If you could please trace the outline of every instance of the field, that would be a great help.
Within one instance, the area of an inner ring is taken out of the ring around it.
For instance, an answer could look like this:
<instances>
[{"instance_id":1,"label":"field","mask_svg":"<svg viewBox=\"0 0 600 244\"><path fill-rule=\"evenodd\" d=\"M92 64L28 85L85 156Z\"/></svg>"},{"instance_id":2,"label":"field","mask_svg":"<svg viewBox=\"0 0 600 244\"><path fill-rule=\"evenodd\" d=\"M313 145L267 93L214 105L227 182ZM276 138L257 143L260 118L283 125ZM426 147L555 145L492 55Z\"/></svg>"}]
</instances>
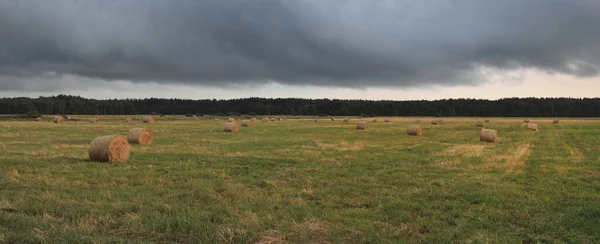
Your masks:
<instances>
[{"instance_id":1,"label":"field","mask_svg":"<svg viewBox=\"0 0 600 244\"><path fill-rule=\"evenodd\" d=\"M539 132L528 131L520 119L493 118L485 127L498 130L499 142L481 143L474 118L447 118L440 126L430 127L428 118L422 118L423 136L407 136L405 130L407 125L416 123L416 118L395 118L389 123L370 121L368 131L356 131L356 118L349 123L322 119L317 123L308 118L268 122L257 121L249 128L242 127L238 133L222 132L224 120L204 119L198 120L182 117L157 118L154 124L126 123L123 116L108 117L93 124L85 120L58 124L42 121L1 121L0 127L0 243L150 243L493 243L600 243L600 120L565 120L555 126L548 120L533 120L542 126ZM133 145L130 160L123 163L100 163L88 161L87 151L90 140L99 135L124 134L133 127L145 127L153 130L154 142L147 146Z\"/></svg>"}]
</instances>

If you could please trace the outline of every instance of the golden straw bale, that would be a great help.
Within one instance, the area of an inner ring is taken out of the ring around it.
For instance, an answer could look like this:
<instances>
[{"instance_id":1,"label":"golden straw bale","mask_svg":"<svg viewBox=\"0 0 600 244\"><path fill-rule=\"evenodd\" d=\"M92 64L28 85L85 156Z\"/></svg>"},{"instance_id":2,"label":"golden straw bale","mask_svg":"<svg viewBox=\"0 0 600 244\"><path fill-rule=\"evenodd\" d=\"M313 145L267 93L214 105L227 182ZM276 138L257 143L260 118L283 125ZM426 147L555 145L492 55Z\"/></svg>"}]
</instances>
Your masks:
<instances>
[{"instance_id":1,"label":"golden straw bale","mask_svg":"<svg viewBox=\"0 0 600 244\"><path fill-rule=\"evenodd\" d=\"M228 122L235 122L235 119L233 118L228 118Z\"/></svg>"},{"instance_id":2,"label":"golden straw bale","mask_svg":"<svg viewBox=\"0 0 600 244\"><path fill-rule=\"evenodd\" d=\"M479 127L484 127L485 125L485 121L483 120L480 120L476 121L476 126Z\"/></svg>"},{"instance_id":3,"label":"golden straw bale","mask_svg":"<svg viewBox=\"0 0 600 244\"><path fill-rule=\"evenodd\" d=\"M481 129L480 134L480 141L489 142L496 142L497 140L497 132L496 130L488 129Z\"/></svg>"},{"instance_id":4,"label":"golden straw bale","mask_svg":"<svg viewBox=\"0 0 600 244\"><path fill-rule=\"evenodd\" d=\"M344 119L343 121L344 123L348 123L349 121L349 119Z\"/></svg>"},{"instance_id":5,"label":"golden straw bale","mask_svg":"<svg viewBox=\"0 0 600 244\"><path fill-rule=\"evenodd\" d=\"M485 119L484 122L486 123L490 123L490 119Z\"/></svg>"},{"instance_id":6,"label":"golden straw bale","mask_svg":"<svg viewBox=\"0 0 600 244\"><path fill-rule=\"evenodd\" d=\"M431 123L431 125L438 125L440 123L439 120L432 120Z\"/></svg>"},{"instance_id":7,"label":"golden straw bale","mask_svg":"<svg viewBox=\"0 0 600 244\"><path fill-rule=\"evenodd\" d=\"M390 122L392 121L388 118L387 117L384 121L384 122L388 123L386 122Z\"/></svg>"},{"instance_id":8,"label":"golden straw bale","mask_svg":"<svg viewBox=\"0 0 600 244\"><path fill-rule=\"evenodd\" d=\"M153 117L151 116L145 116L143 119L143 123L153 123L154 121Z\"/></svg>"},{"instance_id":9,"label":"golden straw bale","mask_svg":"<svg viewBox=\"0 0 600 244\"><path fill-rule=\"evenodd\" d=\"M252 118L251 121L256 121L257 119L256 118Z\"/></svg>"},{"instance_id":10,"label":"golden straw bale","mask_svg":"<svg viewBox=\"0 0 600 244\"><path fill-rule=\"evenodd\" d=\"M366 121L362 120L360 120L359 122L358 120L357 127L356 125L357 130L364 130L368 129L368 125Z\"/></svg>"},{"instance_id":11,"label":"golden straw bale","mask_svg":"<svg viewBox=\"0 0 600 244\"><path fill-rule=\"evenodd\" d=\"M127 161L129 157L131 148L127 140L124 136L120 135L109 135L105 136L100 136L93 139L88 150L88 154L91 161L110 162L120 162Z\"/></svg>"},{"instance_id":12,"label":"golden straw bale","mask_svg":"<svg viewBox=\"0 0 600 244\"><path fill-rule=\"evenodd\" d=\"M243 120L241 124L242 127L248 127L252 125L252 121L250 120Z\"/></svg>"},{"instance_id":13,"label":"golden straw bale","mask_svg":"<svg viewBox=\"0 0 600 244\"><path fill-rule=\"evenodd\" d=\"M331 121L335 121L335 118L331 118Z\"/></svg>"},{"instance_id":14,"label":"golden straw bale","mask_svg":"<svg viewBox=\"0 0 600 244\"><path fill-rule=\"evenodd\" d=\"M373 119L372 123L373 122L377 122L378 120L377 119Z\"/></svg>"},{"instance_id":15,"label":"golden straw bale","mask_svg":"<svg viewBox=\"0 0 600 244\"><path fill-rule=\"evenodd\" d=\"M227 132L238 132L239 130L237 124L234 122L227 122L226 124L225 122L224 131Z\"/></svg>"},{"instance_id":16,"label":"golden straw bale","mask_svg":"<svg viewBox=\"0 0 600 244\"><path fill-rule=\"evenodd\" d=\"M60 124L64 123L64 118L61 116L54 116L53 118L53 122L56 123Z\"/></svg>"},{"instance_id":17,"label":"golden straw bale","mask_svg":"<svg viewBox=\"0 0 600 244\"><path fill-rule=\"evenodd\" d=\"M530 119L526 119L525 118L524 123L529 123L531 120Z\"/></svg>"},{"instance_id":18,"label":"golden straw bale","mask_svg":"<svg viewBox=\"0 0 600 244\"><path fill-rule=\"evenodd\" d=\"M319 120L318 119L314 119L314 122L319 122Z\"/></svg>"},{"instance_id":19,"label":"golden straw bale","mask_svg":"<svg viewBox=\"0 0 600 244\"><path fill-rule=\"evenodd\" d=\"M265 118L261 121L264 122L269 122L269 119Z\"/></svg>"},{"instance_id":20,"label":"golden straw bale","mask_svg":"<svg viewBox=\"0 0 600 244\"><path fill-rule=\"evenodd\" d=\"M553 124L559 124L559 120L553 120Z\"/></svg>"},{"instance_id":21,"label":"golden straw bale","mask_svg":"<svg viewBox=\"0 0 600 244\"><path fill-rule=\"evenodd\" d=\"M419 125L409 125L406 131L407 135L411 135L418 136L422 135L422 127Z\"/></svg>"},{"instance_id":22,"label":"golden straw bale","mask_svg":"<svg viewBox=\"0 0 600 244\"><path fill-rule=\"evenodd\" d=\"M527 126L527 128L534 131L538 131L539 129L539 125L534 123L528 123Z\"/></svg>"},{"instance_id":23,"label":"golden straw bale","mask_svg":"<svg viewBox=\"0 0 600 244\"><path fill-rule=\"evenodd\" d=\"M129 143L135 143L143 145L147 145L152 143L153 140L152 131L146 128L134 128L129 131L127 138Z\"/></svg>"}]
</instances>

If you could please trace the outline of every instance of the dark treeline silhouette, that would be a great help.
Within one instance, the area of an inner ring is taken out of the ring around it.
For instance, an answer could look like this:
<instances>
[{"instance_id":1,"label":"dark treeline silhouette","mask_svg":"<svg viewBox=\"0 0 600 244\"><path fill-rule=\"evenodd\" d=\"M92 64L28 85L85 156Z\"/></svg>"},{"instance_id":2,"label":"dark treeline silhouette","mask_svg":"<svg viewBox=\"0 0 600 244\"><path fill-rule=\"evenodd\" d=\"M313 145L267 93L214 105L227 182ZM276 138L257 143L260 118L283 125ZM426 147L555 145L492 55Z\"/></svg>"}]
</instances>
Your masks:
<instances>
[{"instance_id":1,"label":"dark treeline silhouette","mask_svg":"<svg viewBox=\"0 0 600 244\"><path fill-rule=\"evenodd\" d=\"M0 99L0 114L24 114L34 110L42 114L113 114L117 115L134 114L173 114L224 115L246 114L255 115L311 115L352 116L366 115L371 116L443 116L447 117L458 116L517 117L595 117L600 115L600 98L508 98L496 100L468 99L449 99L429 101L425 100L409 101L388 101L321 99L280 98L274 99L253 97L249 98L224 100L208 99L202 100L150 98L144 99L116 99L100 100L83 98L78 96L58 95L59 96L32 98L22 97Z\"/></svg>"}]
</instances>

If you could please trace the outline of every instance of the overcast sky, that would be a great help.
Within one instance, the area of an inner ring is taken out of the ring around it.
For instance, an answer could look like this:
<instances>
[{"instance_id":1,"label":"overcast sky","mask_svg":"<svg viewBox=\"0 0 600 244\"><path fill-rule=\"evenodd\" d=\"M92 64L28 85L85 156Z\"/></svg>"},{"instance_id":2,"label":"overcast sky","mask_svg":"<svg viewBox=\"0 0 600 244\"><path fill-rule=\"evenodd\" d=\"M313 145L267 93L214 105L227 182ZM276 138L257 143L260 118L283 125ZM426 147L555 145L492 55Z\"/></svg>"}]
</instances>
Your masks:
<instances>
[{"instance_id":1,"label":"overcast sky","mask_svg":"<svg viewBox=\"0 0 600 244\"><path fill-rule=\"evenodd\" d=\"M205 0L0 0L0 96L29 96L69 94L95 98L157 97L204 98L285 97L384 99L405 100L409 99L533 97L597 97L600 84L598 73L600 66L600 0L505 0L501 1L457 0Z\"/></svg>"}]
</instances>

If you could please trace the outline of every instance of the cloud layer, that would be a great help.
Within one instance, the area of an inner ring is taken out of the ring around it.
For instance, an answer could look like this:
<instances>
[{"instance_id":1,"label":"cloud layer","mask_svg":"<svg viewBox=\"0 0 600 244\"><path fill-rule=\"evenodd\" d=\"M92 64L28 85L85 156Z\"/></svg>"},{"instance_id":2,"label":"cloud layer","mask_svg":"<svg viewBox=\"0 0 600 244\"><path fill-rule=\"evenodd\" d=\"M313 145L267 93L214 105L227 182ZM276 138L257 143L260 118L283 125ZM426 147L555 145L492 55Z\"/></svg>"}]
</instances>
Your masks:
<instances>
[{"instance_id":1,"label":"cloud layer","mask_svg":"<svg viewBox=\"0 0 600 244\"><path fill-rule=\"evenodd\" d=\"M489 67L502 70L530 68L585 77L596 76L600 65L600 1L592 0L511 0L497 1L463 0L458 1L382 0L375 1L353 0L326 1L320 0L201 0L92 0L86 1L64 0L0 0L0 89L27 90L36 85L21 81L36 77L35 81L44 82L40 77L65 74L94 79L206 85L210 86L262 83L273 80L283 84L349 87L444 85L473 84L485 81L477 67ZM39 87L60 86L55 79L50 79L54 84Z\"/></svg>"}]
</instances>

